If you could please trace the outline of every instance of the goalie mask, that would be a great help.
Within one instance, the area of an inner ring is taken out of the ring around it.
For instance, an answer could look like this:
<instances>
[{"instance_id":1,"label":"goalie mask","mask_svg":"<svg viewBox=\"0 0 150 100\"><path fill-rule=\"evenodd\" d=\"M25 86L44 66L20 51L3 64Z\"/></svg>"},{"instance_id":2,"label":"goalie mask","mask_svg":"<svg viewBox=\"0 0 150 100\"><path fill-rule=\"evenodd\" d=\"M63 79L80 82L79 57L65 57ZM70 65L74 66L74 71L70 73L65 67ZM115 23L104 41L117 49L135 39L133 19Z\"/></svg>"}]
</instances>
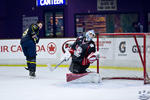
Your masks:
<instances>
[{"instance_id":1,"label":"goalie mask","mask_svg":"<svg viewBox=\"0 0 150 100\"><path fill-rule=\"evenodd\" d=\"M94 30L90 30L86 32L85 36L87 41L91 41L95 36L95 34Z\"/></svg>"}]
</instances>

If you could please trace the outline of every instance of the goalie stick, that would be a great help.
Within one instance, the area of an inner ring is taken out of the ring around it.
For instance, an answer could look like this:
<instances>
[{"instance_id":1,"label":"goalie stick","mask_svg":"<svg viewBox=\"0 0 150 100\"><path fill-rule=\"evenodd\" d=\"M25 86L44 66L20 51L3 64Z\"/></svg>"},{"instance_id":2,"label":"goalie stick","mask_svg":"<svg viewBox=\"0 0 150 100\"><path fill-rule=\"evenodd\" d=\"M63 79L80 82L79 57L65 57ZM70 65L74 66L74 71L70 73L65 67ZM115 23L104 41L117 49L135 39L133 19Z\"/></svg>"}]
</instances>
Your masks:
<instances>
[{"instance_id":1,"label":"goalie stick","mask_svg":"<svg viewBox=\"0 0 150 100\"><path fill-rule=\"evenodd\" d=\"M65 59L63 60L54 67L51 67L50 64L47 64L47 65L51 72L52 71L53 71L60 65L65 61L67 60Z\"/></svg>"}]
</instances>

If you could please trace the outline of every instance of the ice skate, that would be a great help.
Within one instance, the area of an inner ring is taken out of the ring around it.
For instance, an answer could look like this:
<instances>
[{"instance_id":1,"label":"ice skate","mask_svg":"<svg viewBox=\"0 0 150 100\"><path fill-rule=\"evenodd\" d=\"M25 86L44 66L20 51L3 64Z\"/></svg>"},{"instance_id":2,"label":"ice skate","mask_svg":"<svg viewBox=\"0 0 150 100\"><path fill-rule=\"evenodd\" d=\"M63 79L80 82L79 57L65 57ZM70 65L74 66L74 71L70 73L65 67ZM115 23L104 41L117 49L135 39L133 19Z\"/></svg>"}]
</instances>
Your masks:
<instances>
[{"instance_id":1,"label":"ice skate","mask_svg":"<svg viewBox=\"0 0 150 100\"><path fill-rule=\"evenodd\" d=\"M29 75L31 79L34 79L36 77L35 72L29 71Z\"/></svg>"}]
</instances>

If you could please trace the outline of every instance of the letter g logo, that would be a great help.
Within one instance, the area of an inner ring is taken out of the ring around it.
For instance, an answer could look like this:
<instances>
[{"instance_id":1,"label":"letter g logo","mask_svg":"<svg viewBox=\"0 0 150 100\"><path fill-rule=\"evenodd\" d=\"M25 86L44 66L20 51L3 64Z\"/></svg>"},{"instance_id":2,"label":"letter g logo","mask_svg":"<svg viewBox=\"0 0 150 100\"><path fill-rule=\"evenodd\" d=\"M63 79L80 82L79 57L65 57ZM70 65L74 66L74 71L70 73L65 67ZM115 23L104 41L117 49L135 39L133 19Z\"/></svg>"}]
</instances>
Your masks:
<instances>
[{"instance_id":1,"label":"letter g logo","mask_svg":"<svg viewBox=\"0 0 150 100\"><path fill-rule=\"evenodd\" d=\"M126 51L126 45L125 47L126 43L125 41L122 41L119 46L119 49L121 53L125 53Z\"/></svg>"}]
</instances>

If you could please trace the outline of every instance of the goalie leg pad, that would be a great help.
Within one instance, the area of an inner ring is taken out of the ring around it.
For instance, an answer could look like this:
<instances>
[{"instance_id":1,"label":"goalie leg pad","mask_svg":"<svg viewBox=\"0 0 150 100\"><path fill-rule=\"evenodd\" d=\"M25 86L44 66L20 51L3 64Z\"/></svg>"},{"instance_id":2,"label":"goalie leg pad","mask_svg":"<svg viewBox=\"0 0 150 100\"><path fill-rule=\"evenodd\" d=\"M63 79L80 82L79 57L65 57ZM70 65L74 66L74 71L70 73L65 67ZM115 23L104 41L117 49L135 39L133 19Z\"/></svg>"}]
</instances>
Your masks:
<instances>
[{"instance_id":1,"label":"goalie leg pad","mask_svg":"<svg viewBox=\"0 0 150 100\"><path fill-rule=\"evenodd\" d=\"M86 73L79 74L67 73L66 76L66 80L67 82L76 83L100 83L101 81L101 79L99 74L94 72L90 72Z\"/></svg>"}]
</instances>

